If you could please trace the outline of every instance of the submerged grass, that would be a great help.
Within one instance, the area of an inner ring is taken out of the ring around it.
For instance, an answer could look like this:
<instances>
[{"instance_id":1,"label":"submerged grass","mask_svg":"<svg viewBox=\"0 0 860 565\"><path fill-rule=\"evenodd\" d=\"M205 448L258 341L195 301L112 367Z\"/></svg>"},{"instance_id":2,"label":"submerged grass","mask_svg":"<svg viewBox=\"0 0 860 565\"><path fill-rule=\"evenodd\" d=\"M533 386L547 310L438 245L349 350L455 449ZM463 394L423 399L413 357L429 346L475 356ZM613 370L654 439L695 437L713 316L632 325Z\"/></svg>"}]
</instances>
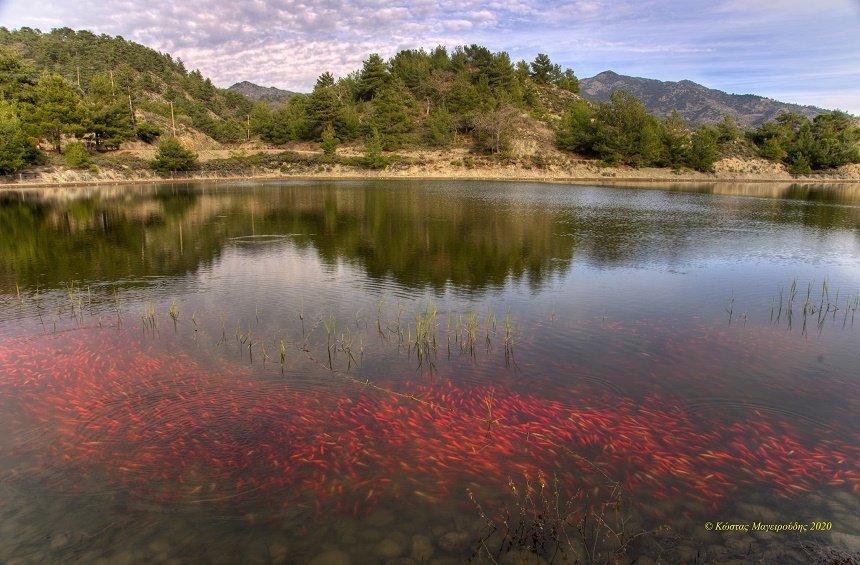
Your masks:
<instances>
[{"instance_id":1,"label":"submerged grass","mask_svg":"<svg viewBox=\"0 0 860 565\"><path fill-rule=\"evenodd\" d=\"M518 331L511 310L506 308L501 319L492 307L481 317L474 308L446 311L443 329L439 309L432 299L408 313L399 299L389 309L381 298L375 305L375 332L381 342L393 342L410 356L414 353L418 368L435 370L439 348L444 346L448 359L456 354L477 357L479 340L485 342L487 355L500 343L506 366L516 368L515 353ZM294 343L283 338L281 329L267 336L261 307L255 303L252 323L236 322L234 336L243 356L246 349L252 362L256 352L265 361L274 357L282 367L286 364L286 348L293 346L308 353L319 336L318 325L324 330L326 368L332 372L339 363L338 352L346 370L350 371L363 363L368 330L371 325L359 308L352 313L353 324L348 323L339 331L337 319L333 313L321 315L309 325L303 298L297 307L302 341ZM856 313L860 306L860 292L844 293L825 278L818 284L810 280L803 287L795 277L787 287L780 286L770 300L770 324L775 325L787 324L789 330L793 329L799 315L803 336L814 326L820 333L828 322L846 329L853 326ZM86 317L101 328L104 310L111 311L114 325L119 329L123 323L123 303L118 287L111 287L108 294L93 301L93 293L88 286L84 291L71 281L59 292L48 293L30 292L16 284L14 304L24 308L31 308L45 331L56 331L66 317L73 320L77 328L83 329ZM157 309L152 301L147 301L139 314L142 330L157 333L159 328ZM738 314L736 295L733 290L724 307L730 323L736 320L746 325L751 318L746 310ZM178 299L171 299L166 310L167 318L172 321L175 332L182 335L181 313ZM207 336L204 323L194 311L187 328L195 342ZM215 345L229 347L224 314L219 316L220 336L212 337ZM56 301L56 311L44 305Z\"/></svg>"},{"instance_id":2,"label":"submerged grass","mask_svg":"<svg viewBox=\"0 0 860 565\"><path fill-rule=\"evenodd\" d=\"M656 543L655 535L659 530L644 530L640 517L632 508L621 485L615 482L592 488L581 486L570 493L568 485L561 485L557 476L550 480L541 472L534 477L524 476L521 484L509 479L507 487L507 501L491 513L485 509L472 489L467 489L468 496L484 524L482 533L474 545L471 561L494 563L580 563L603 564L633 562L629 556L634 555L637 544Z\"/></svg>"},{"instance_id":3,"label":"submerged grass","mask_svg":"<svg viewBox=\"0 0 860 565\"><path fill-rule=\"evenodd\" d=\"M840 301L841 290L837 287L834 294L826 276L822 281L820 287L813 280L807 283L803 301L798 311L801 318L801 334L806 336L811 322L816 326L820 335L828 319L835 323L839 312L842 312L842 327L847 328L849 324L853 327L855 313L860 305L860 292L853 295L843 295L844 299ZM795 305L798 295L798 282L795 277L788 289L787 298L782 285L778 289L777 295L771 298L770 305L770 324L780 326L784 317L789 331L793 328Z\"/></svg>"}]
</instances>

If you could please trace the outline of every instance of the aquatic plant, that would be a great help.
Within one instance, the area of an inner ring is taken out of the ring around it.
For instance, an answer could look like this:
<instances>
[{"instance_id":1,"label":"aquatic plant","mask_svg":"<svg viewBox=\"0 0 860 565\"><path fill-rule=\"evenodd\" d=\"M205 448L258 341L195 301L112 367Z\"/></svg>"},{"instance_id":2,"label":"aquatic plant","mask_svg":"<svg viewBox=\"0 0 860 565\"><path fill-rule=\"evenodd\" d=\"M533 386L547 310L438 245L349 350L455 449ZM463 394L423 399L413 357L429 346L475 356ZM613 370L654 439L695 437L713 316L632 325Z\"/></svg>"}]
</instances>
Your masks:
<instances>
[{"instance_id":1,"label":"aquatic plant","mask_svg":"<svg viewBox=\"0 0 860 565\"><path fill-rule=\"evenodd\" d=\"M300 320L301 324L303 338L306 334L305 332L304 317L304 300L300 299L299 309L298 316Z\"/></svg>"},{"instance_id":2,"label":"aquatic plant","mask_svg":"<svg viewBox=\"0 0 860 565\"><path fill-rule=\"evenodd\" d=\"M168 315L173 320L174 328L176 331L180 315L177 303L175 299L172 300L168 310Z\"/></svg>"},{"instance_id":3,"label":"aquatic plant","mask_svg":"<svg viewBox=\"0 0 860 565\"><path fill-rule=\"evenodd\" d=\"M351 370L352 364L358 364L358 362L352 354L353 338L349 327L346 327L345 330L340 337L337 344L340 349L347 357L347 371Z\"/></svg>"},{"instance_id":4,"label":"aquatic plant","mask_svg":"<svg viewBox=\"0 0 860 565\"><path fill-rule=\"evenodd\" d=\"M333 337L336 333L337 327L336 319L333 313L325 317L323 321L327 339L327 350L329 370L333 370Z\"/></svg>"},{"instance_id":5,"label":"aquatic plant","mask_svg":"<svg viewBox=\"0 0 860 565\"><path fill-rule=\"evenodd\" d=\"M419 311L416 315L415 320L415 336L414 341L409 340L414 347L420 367L426 358L432 367L431 355L436 352L437 346L436 336L438 329L438 311L434 303L430 300L423 312Z\"/></svg>"},{"instance_id":6,"label":"aquatic plant","mask_svg":"<svg viewBox=\"0 0 860 565\"><path fill-rule=\"evenodd\" d=\"M382 328L382 319L384 307L384 299L377 300L376 309L376 319L377 331L380 336L385 340L385 334Z\"/></svg>"},{"instance_id":7,"label":"aquatic plant","mask_svg":"<svg viewBox=\"0 0 860 565\"><path fill-rule=\"evenodd\" d=\"M153 304L149 302L141 313L140 316L141 322L144 330L149 329L154 332L157 331L157 316L155 308Z\"/></svg>"},{"instance_id":8,"label":"aquatic plant","mask_svg":"<svg viewBox=\"0 0 860 565\"><path fill-rule=\"evenodd\" d=\"M286 343L284 339L280 339L278 343L278 348L280 363L282 372L286 362L286 354L287 350Z\"/></svg>"},{"instance_id":9,"label":"aquatic plant","mask_svg":"<svg viewBox=\"0 0 860 565\"><path fill-rule=\"evenodd\" d=\"M534 560L552 563L615 563L623 561L636 543L646 536L653 543L653 534L656 530L645 530L639 516L626 501L624 490L619 483L609 482L601 487L587 488L581 482L576 485L561 485L557 475L548 481L543 471L538 471L536 476L524 475L521 482L509 480L507 486L507 501L492 503L496 510L489 514L472 489L467 489L469 498L485 525L478 540L474 544L472 560L482 561L487 557L492 563L507 562L512 555L532 555Z\"/></svg>"},{"instance_id":10,"label":"aquatic plant","mask_svg":"<svg viewBox=\"0 0 860 565\"><path fill-rule=\"evenodd\" d=\"M503 320L504 330L504 348L506 364L508 364L513 361L514 341L514 323L512 315L510 311L507 309Z\"/></svg>"},{"instance_id":11,"label":"aquatic plant","mask_svg":"<svg viewBox=\"0 0 860 565\"><path fill-rule=\"evenodd\" d=\"M834 294L826 276L821 282L820 289L813 281L809 281L800 310L802 318L801 334L806 336L810 320L813 320L820 334L823 330L828 319L835 323L839 312L843 311L842 324L843 329L847 327L849 318L853 319L860 295L848 296L841 295L841 290L837 287ZM796 277L790 285L787 300L784 296L783 286L779 287L776 296L771 298L770 315L770 322L775 325L780 325L784 313L789 331L793 326L795 300L798 295L798 283ZM840 296L844 296L844 302L840 303ZM818 294L814 293L815 288L819 288Z\"/></svg>"}]
</instances>

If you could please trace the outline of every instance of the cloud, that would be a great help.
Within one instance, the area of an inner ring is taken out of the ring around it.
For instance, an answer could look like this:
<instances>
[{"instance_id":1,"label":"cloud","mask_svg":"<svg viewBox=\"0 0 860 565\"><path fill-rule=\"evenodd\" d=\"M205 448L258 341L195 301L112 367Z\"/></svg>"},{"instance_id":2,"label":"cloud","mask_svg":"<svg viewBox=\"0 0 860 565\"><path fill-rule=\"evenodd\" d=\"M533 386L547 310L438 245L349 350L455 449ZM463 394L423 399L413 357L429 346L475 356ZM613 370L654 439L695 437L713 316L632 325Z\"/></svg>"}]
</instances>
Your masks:
<instances>
[{"instance_id":1,"label":"cloud","mask_svg":"<svg viewBox=\"0 0 860 565\"><path fill-rule=\"evenodd\" d=\"M514 57L531 59L540 50L584 76L608 68L621 72L666 79L691 78L717 88L752 91L778 98L782 95L807 96L809 100L834 100L860 114L860 90L850 68L860 68L860 9L854 0L776 0L748 1L622 0L463 0L456 3L437 0L211 0L204 5L194 0L117 0L97 3L86 0L0 0L0 23L8 28L27 26L45 29L63 26L123 36L182 58L189 68L198 68L221 86L245 79L295 90L307 90L325 69L339 75L353 71L371 51L389 56L399 48L476 43L510 51ZM807 84L789 84L792 73Z\"/></svg>"}]
</instances>

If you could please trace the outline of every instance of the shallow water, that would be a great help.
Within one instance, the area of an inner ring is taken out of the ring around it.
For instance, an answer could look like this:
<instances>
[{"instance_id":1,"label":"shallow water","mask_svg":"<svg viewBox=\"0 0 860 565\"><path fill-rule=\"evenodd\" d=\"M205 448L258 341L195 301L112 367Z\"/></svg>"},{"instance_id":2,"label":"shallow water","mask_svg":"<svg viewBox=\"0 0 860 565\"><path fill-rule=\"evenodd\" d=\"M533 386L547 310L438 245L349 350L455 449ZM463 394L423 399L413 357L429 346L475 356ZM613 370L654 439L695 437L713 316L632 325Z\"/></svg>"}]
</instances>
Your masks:
<instances>
[{"instance_id":1,"label":"shallow water","mask_svg":"<svg viewBox=\"0 0 860 565\"><path fill-rule=\"evenodd\" d=\"M743 560L798 562L848 556L860 549L860 387L857 381L860 289L860 188L853 186L692 185L611 187L475 182L283 182L65 189L0 194L0 546L0 562L69 561L298 562L542 562L605 561L615 556L676 562ZM792 525L785 531L712 531L720 523Z\"/></svg>"}]
</instances>

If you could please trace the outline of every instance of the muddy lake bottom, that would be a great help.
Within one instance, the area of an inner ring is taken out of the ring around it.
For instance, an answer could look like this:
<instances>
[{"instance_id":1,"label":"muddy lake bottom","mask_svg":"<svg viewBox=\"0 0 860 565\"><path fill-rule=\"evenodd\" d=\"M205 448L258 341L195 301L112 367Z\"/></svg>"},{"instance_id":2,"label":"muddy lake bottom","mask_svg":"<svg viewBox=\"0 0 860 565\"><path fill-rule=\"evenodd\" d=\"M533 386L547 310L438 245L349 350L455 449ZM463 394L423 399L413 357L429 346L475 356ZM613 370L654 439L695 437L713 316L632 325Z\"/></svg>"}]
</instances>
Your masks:
<instances>
[{"instance_id":1,"label":"muddy lake bottom","mask_svg":"<svg viewBox=\"0 0 860 565\"><path fill-rule=\"evenodd\" d=\"M672 185L638 188L483 182L288 182L109 187L11 192L0 195L0 448L0 563L61 562L508 563L847 562L860 557L860 349L860 237L860 188L849 186Z\"/></svg>"}]
</instances>

